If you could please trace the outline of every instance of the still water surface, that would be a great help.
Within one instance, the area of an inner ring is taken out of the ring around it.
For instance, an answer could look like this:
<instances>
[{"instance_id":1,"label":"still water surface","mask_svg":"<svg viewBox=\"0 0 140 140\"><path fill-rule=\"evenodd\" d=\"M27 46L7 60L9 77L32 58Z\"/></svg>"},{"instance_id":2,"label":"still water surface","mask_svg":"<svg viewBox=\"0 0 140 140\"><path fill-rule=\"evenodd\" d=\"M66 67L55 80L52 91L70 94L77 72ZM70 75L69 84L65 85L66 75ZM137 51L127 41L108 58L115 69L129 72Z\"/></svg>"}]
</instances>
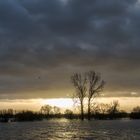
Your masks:
<instances>
[{"instance_id":1,"label":"still water surface","mask_svg":"<svg viewBox=\"0 0 140 140\"><path fill-rule=\"evenodd\" d=\"M140 120L112 120L114 121L108 120L98 120L87 121L73 120L59 119L55 119L57 120L52 120L36 122L24 122L4 123L0 123L0 140L140 140Z\"/></svg>"}]
</instances>

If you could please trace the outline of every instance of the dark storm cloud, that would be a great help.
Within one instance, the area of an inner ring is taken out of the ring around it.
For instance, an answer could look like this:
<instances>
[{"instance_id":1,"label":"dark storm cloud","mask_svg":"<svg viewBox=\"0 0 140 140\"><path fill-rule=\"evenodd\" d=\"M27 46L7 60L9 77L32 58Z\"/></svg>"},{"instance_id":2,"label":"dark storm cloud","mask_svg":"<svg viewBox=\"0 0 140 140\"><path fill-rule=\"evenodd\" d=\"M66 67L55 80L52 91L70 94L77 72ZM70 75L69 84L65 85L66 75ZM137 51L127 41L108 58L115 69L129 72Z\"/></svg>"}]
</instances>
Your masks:
<instances>
[{"instance_id":1,"label":"dark storm cloud","mask_svg":"<svg viewBox=\"0 0 140 140\"><path fill-rule=\"evenodd\" d=\"M139 65L140 56L139 54L140 50L139 46L140 42L139 38L140 34L140 2L137 0L84 0L22 0L24 1L16 0L1 0L0 3L0 76L0 94L6 94L18 92L31 90L33 91L39 89L49 89L53 87L62 89L64 87L70 88L69 77L74 71L84 71L90 69L94 69L100 71L107 82L107 90L122 90L135 91L139 92L139 86L140 77L139 73L140 69L140 63ZM45 96L49 97L49 93Z\"/></svg>"}]
</instances>

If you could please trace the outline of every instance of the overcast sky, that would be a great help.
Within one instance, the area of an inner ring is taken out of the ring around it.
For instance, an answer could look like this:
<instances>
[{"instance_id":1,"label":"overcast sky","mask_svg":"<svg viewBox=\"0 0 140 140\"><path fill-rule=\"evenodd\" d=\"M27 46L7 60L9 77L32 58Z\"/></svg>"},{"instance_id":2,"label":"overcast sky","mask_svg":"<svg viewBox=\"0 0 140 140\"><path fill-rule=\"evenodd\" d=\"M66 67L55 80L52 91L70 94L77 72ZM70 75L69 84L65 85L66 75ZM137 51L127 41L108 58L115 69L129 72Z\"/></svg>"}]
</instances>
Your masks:
<instances>
[{"instance_id":1,"label":"overcast sky","mask_svg":"<svg viewBox=\"0 0 140 140\"><path fill-rule=\"evenodd\" d=\"M102 77L106 82L106 85L104 91L105 96L140 96L140 4L139 0L0 0L0 98L34 98L67 97L72 95L72 86L70 80L70 76L75 72L82 72L90 70L94 70L101 73Z\"/></svg>"}]
</instances>

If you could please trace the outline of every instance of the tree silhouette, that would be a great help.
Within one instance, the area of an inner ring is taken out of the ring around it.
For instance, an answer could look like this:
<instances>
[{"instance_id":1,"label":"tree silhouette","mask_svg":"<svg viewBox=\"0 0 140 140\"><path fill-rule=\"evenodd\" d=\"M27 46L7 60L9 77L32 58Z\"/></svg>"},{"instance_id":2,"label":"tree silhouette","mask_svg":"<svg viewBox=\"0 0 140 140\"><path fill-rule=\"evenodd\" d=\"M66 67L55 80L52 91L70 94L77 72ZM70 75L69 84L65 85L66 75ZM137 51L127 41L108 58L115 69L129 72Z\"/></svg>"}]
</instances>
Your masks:
<instances>
[{"instance_id":1,"label":"tree silhouette","mask_svg":"<svg viewBox=\"0 0 140 140\"><path fill-rule=\"evenodd\" d=\"M86 93L87 89L86 84L87 82L86 75L83 75L83 77L80 73L76 73L71 76L71 80L76 90L76 94L74 96L79 99L80 103L80 108L81 116L81 120L85 119L84 118L84 106L83 102L85 97L86 97Z\"/></svg>"},{"instance_id":2,"label":"tree silhouette","mask_svg":"<svg viewBox=\"0 0 140 140\"><path fill-rule=\"evenodd\" d=\"M93 71L91 71L87 73L88 86L88 88L89 86L87 95L88 101L88 118L90 121L91 111L91 99L95 98L102 90L104 86L105 82L102 80L101 79L100 74L97 73Z\"/></svg>"},{"instance_id":3,"label":"tree silhouette","mask_svg":"<svg viewBox=\"0 0 140 140\"><path fill-rule=\"evenodd\" d=\"M97 105L95 109L96 112L103 114L107 113L110 107L110 105L109 104L101 103Z\"/></svg>"},{"instance_id":4,"label":"tree silhouette","mask_svg":"<svg viewBox=\"0 0 140 140\"><path fill-rule=\"evenodd\" d=\"M108 113L113 114L117 113L118 111L119 113L118 106L119 108L119 104L118 100L114 100L110 105L110 107L108 111Z\"/></svg>"},{"instance_id":5,"label":"tree silhouette","mask_svg":"<svg viewBox=\"0 0 140 140\"><path fill-rule=\"evenodd\" d=\"M56 114L60 114L61 113L61 109L59 107L55 106L53 106L53 113Z\"/></svg>"},{"instance_id":6,"label":"tree silhouette","mask_svg":"<svg viewBox=\"0 0 140 140\"><path fill-rule=\"evenodd\" d=\"M140 106L136 106L136 108L135 106L130 114L130 118L133 119L140 119Z\"/></svg>"},{"instance_id":7,"label":"tree silhouette","mask_svg":"<svg viewBox=\"0 0 140 140\"><path fill-rule=\"evenodd\" d=\"M52 111L52 106L48 105L43 105L45 106L42 106L40 110L42 114L43 113L46 115L50 115L50 114Z\"/></svg>"},{"instance_id":8,"label":"tree silhouette","mask_svg":"<svg viewBox=\"0 0 140 140\"><path fill-rule=\"evenodd\" d=\"M71 119L72 119L74 114L72 113L74 112L68 109L66 109L64 113L65 117Z\"/></svg>"},{"instance_id":9,"label":"tree silhouette","mask_svg":"<svg viewBox=\"0 0 140 140\"><path fill-rule=\"evenodd\" d=\"M140 106L137 106L133 108L132 112L137 112L138 113L139 112L140 114Z\"/></svg>"}]
</instances>

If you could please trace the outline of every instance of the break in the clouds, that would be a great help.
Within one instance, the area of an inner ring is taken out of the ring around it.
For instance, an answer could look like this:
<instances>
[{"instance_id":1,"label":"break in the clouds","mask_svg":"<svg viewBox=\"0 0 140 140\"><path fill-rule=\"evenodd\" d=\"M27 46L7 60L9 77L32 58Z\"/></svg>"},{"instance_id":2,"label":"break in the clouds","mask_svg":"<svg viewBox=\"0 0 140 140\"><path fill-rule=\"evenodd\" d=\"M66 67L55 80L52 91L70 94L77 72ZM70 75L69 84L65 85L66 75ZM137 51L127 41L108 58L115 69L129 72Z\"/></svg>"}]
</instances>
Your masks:
<instances>
[{"instance_id":1,"label":"break in the clouds","mask_svg":"<svg viewBox=\"0 0 140 140\"><path fill-rule=\"evenodd\" d=\"M70 75L74 72L81 72L89 70L95 70L101 72L103 78L107 83L105 89L105 93L110 96L132 96L132 93L138 93L133 96L139 96L140 88L139 90L140 84L140 45L140 4L139 0L21 0L1 0L0 3L0 98L41 97L64 97L71 93L70 89L72 88L70 81Z\"/></svg>"}]
</instances>

